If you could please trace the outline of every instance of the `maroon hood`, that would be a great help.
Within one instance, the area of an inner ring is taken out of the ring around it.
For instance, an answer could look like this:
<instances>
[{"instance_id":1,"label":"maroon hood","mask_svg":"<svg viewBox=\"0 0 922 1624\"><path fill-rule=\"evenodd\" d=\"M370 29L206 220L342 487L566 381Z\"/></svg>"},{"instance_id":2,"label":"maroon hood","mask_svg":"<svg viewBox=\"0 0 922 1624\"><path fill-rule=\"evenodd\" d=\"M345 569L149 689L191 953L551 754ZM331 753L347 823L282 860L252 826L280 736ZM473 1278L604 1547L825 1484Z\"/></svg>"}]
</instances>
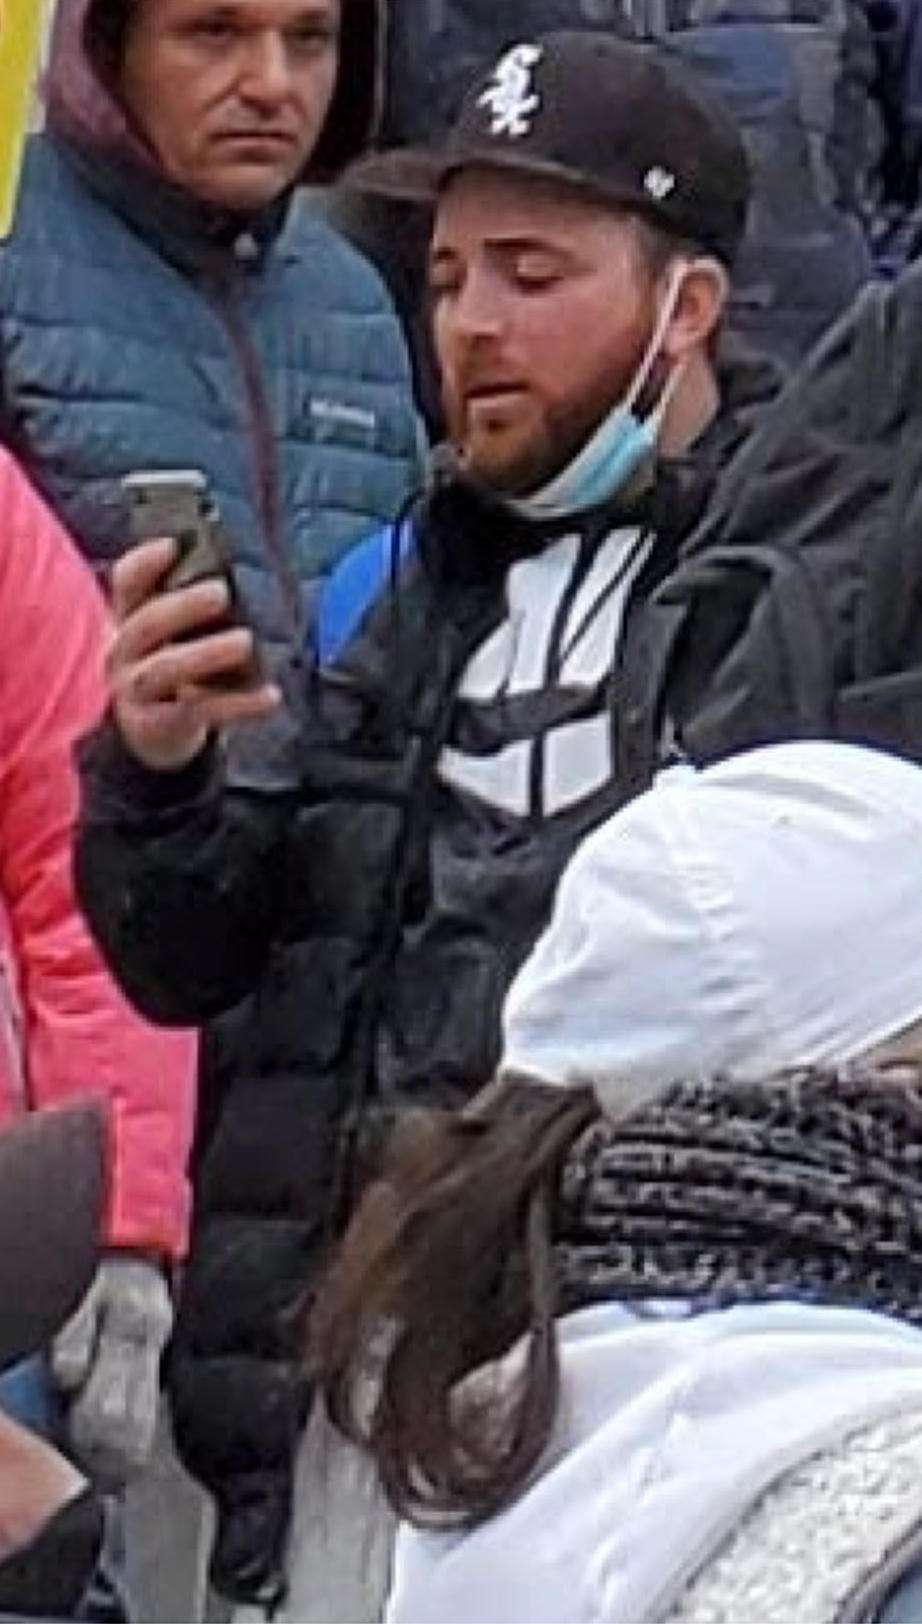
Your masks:
<instances>
[{"instance_id":1,"label":"maroon hood","mask_svg":"<svg viewBox=\"0 0 922 1624\"><path fill-rule=\"evenodd\" d=\"M113 151L151 163L152 155L138 132L133 129L121 106L102 52L94 46L94 39L111 18L127 15L134 0L58 0L46 85L47 120L49 127L96 151ZM330 114L303 179L318 182L331 180L366 148L373 136L379 115L385 32L384 11L387 0L343 0L343 22L338 82Z\"/></svg>"}]
</instances>

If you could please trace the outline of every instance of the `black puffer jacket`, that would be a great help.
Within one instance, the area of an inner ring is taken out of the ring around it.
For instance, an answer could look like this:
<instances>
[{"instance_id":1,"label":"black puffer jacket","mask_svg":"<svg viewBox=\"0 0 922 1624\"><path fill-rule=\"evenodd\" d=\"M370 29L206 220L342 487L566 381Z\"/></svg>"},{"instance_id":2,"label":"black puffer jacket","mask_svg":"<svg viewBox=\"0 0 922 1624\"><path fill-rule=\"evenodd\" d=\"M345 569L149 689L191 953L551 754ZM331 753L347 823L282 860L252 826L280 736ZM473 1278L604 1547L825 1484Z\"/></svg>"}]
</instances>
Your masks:
<instances>
[{"instance_id":1,"label":"black puffer jacket","mask_svg":"<svg viewBox=\"0 0 922 1624\"><path fill-rule=\"evenodd\" d=\"M195 1232L169 1373L175 1424L184 1461L216 1494L221 1516L214 1579L238 1597L267 1594L278 1579L291 1490L291 1459L307 1401L292 1364L297 1331L290 1317L330 1232L345 1119L410 1098L457 1100L490 1076L498 1052L500 1006L510 979L546 921L559 874L583 834L651 776L658 743L648 725L649 599L701 510L714 476L774 383L774 374L737 363L726 373L725 412L686 462L666 469L645 513L631 516L656 538L631 596L616 672L608 670L599 703L618 739L619 774L555 815L523 819L448 789L434 769L443 745L460 729L456 687L469 659L506 617L506 573L556 538L503 515L497 543L497 514L457 483L440 484L414 520L415 544L378 583L350 631L340 626L332 662L327 614L325 662L299 678L301 731L269 762L250 746L245 762L231 742L223 773L211 758L174 782L134 771L105 736L89 752L81 874L85 899L104 947L130 996L155 1019L167 1022L222 1019L213 1030L198 1172ZM499 725L539 734L572 697L540 692L515 716L498 707ZM582 540L587 566L618 516L595 515ZM255 987L255 1002L224 1014Z\"/></svg>"}]
</instances>

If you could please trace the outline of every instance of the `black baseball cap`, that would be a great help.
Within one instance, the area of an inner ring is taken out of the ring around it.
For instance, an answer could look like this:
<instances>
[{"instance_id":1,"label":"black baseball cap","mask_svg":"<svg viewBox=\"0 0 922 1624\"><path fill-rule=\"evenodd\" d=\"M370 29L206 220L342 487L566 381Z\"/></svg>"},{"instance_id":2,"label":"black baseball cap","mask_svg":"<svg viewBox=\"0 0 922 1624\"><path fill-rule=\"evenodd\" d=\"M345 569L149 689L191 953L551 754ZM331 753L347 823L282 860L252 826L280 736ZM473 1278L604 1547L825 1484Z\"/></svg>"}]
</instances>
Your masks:
<instances>
[{"instance_id":1,"label":"black baseball cap","mask_svg":"<svg viewBox=\"0 0 922 1624\"><path fill-rule=\"evenodd\" d=\"M450 176L462 168L485 166L556 179L587 194L646 217L666 231L694 243L731 265L744 229L750 190L750 170L743 142L733 118L669 48L588 30L554 32L510 45L466 94L459 115L443 142L428 148L402 148L368 157L347 172L346 181L353 187L404 199L434 200Z\"/></svg>"},{"instance_id":2,"label":"black baseball cap","mask_svg":"<svg viewBox=\"0 0 922 1624\"><path fill-rule=\"evenodd\" d=\"M34 1112L0 1131L0 1371L45 1347L78 1305L92 1281L99 1257L101 1227L107 1191L107 1122L102 1106L90 1103Z\"/></svg>"}]
</instances>

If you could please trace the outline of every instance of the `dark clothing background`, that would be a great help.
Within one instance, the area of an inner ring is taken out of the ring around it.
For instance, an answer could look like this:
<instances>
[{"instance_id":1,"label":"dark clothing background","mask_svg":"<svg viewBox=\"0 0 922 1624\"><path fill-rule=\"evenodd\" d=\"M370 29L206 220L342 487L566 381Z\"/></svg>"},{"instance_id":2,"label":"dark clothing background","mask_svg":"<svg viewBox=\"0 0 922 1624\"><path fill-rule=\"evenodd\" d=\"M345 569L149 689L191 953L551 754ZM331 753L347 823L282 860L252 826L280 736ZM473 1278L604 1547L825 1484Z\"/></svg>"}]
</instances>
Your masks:
<instances>
[{"instance_id":1,"label":"dark clothing background","mask_svg":"<svg viewBox=\"0 0 922 1624\"><path fill-rule=\"evenodd\" d=\"M731 324L755 348L788 364L796 363L873 274L896 272L915 249L922 104L922 35L919 0L574 0L521 0L499 7L491 0L396 0L390 11L381 146L432 141L445 133L466 85L514 39L556 28L584 26L666 41L726 102L738 119L753 163L755 185L748 231L734 280ZM411 335L423 404L432 425L439 426L438 392L424 323L426 212L411 207L337 188L324 199L323 208L383 269Z\"/></svg>"},{"instance_id":2,"label":"dark clothing background","mask_svg":"<svg viewBox=\"0 0 922 1624\"><path fill-rule=\"evenodd\" d=\"M793 733L866 743L922 761L922 574L918 536L922 533L922 345L922 264L914 265L893 283L872 285L824 338L763 417L758 430L714 487L712 502L667 589L688 644L713 670L713 703L697 711L691 735L694 750L708 751L719 741L731 752L745 745L763 700L784 693ZM698 689L688 661L689 694ZM681 658L675 677L681 695Z\"/></svg>"}]
</instances>

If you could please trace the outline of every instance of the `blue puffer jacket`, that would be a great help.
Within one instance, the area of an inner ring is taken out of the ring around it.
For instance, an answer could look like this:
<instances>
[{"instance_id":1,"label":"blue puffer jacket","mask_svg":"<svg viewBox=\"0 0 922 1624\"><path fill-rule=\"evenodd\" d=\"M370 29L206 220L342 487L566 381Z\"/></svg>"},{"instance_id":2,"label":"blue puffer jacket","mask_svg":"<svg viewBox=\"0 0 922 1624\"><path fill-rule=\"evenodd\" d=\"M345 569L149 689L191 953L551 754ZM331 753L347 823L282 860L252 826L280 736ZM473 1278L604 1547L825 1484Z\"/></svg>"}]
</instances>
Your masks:
<instances>
[{"instance_id":1,"label":"blue puffer jacket","mask_svg":"<svg viewBox=\"0 0 922 1624\"><path fill-rule=\"evenodd\" d=\"M376 275L361 258L300 204L262 224L263 231L224 245L204 238L195 205L129 164L120 166L45 136L29 152L16 233L0 254L0 299L5 433L91 561L109 561L127 542L127 525L118 479L133 468L200 467L210 475L234 543L243 587L263 632L279 637L290 626L292 580L313 578L379 521L393 516L413 476L417 430L402 335Z\"/></svg>"},{"instance_id":2,"label":"blue puffer jacket","mask_svg":"<svg viewBox=\"0 0 922 1624\"><path fill-rule=\"evenodd\" d=\"M202 203L166 180L121 107L96 41L104 0L60 0L47 85L47 133L34 139L28 152L14 234L0 250L0 398L4 434L93 563L105 565L127 544L127 515L119 484L124 473L143 468L198 468L209 474L233 544L243 591L263 637L281 643L294 631L308 586L359 538L393 517L416 475L418 427L402 333L387 295L373 269L298 199L285 198L247 221ZM340 42L340 81L310 174L332 171L360 150L374 101L377 0L354 0Z\"/></svg>"}]
</instances>

